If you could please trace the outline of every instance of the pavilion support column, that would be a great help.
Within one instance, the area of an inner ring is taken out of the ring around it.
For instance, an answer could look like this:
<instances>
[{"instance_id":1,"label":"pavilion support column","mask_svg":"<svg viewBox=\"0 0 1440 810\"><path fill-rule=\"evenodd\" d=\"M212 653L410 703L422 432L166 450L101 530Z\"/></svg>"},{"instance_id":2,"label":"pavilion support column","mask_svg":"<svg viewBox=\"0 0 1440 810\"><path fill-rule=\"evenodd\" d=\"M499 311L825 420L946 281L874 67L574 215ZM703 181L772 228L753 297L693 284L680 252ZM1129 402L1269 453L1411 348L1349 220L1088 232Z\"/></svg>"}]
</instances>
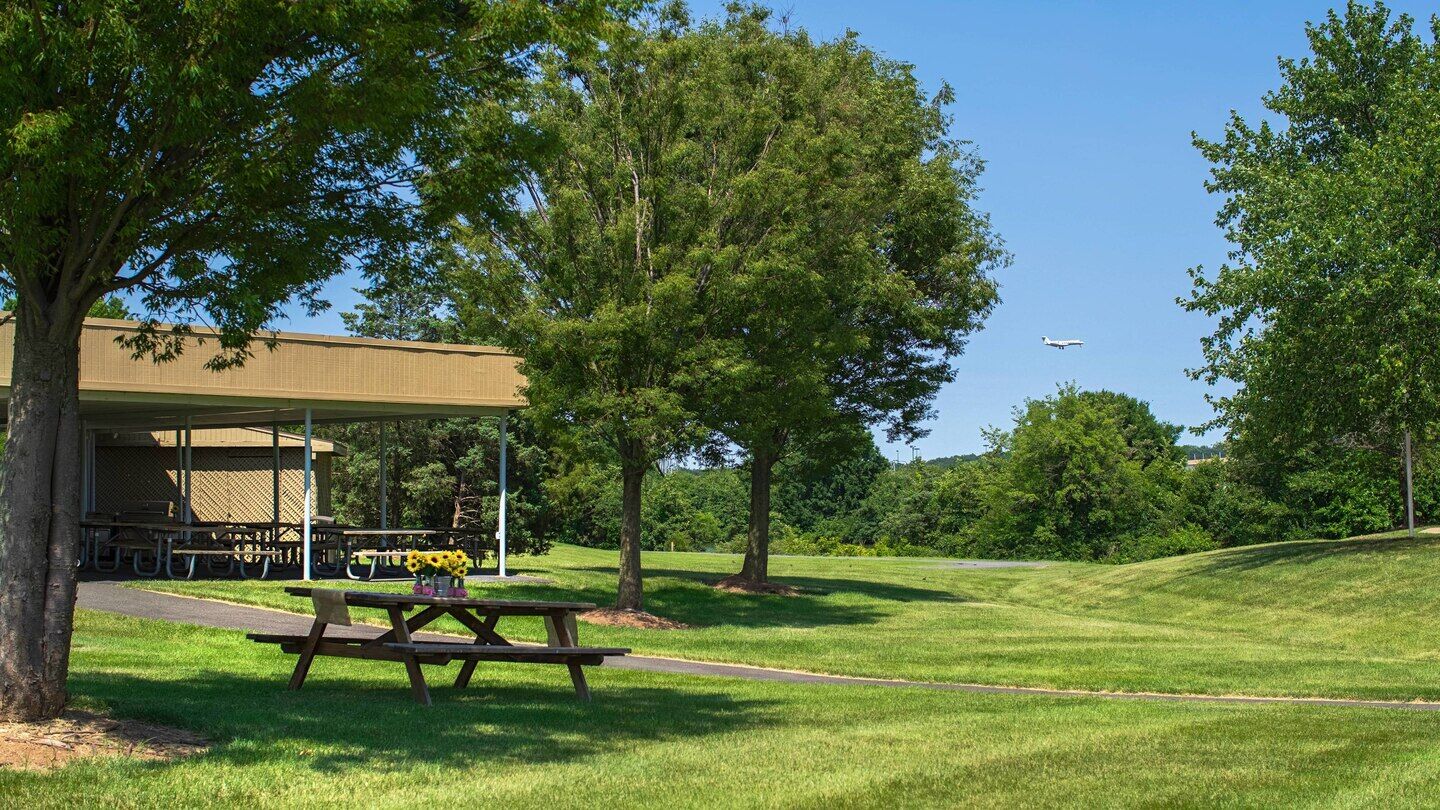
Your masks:
<instances>
[{"instance_id":1,"label":"pavilion support column","mask_svg":"<svg viewBox=\"0 0 1440 810\"><path fill-rule=\"evenodd\" d=\"M183 514L184 504L184 447L183 428L177 428L175 432L176 451L175 470L175 494L176 498L175 505L176 515L166 517L180 518Z\"/></svg>"},{"instance_id":2,"label":"pavilion support column","mask_svg":"<svg viewBox=\"0 0 1440 810\"><path fill-rule=\"evenodd\" d=\"M503 577L507 576L506 564L507 542L506 514L507 510L507 444L508 410L501 415L499 422L498 453L498 520L496 537L498 542L498 576Z\"/></svg>"},{"instance_id":3,"label":"pavilion support column","mask_svg":"<svg viewBox=\"0 0 1440 810\"><path fill-rule=\"evenodd\" d=\"M387 437L385 421L380 421L379 426L378 449L378 479L379 525L381 529L388 529L387 454Z\"/></svg>"},{"instance_id":4,"label":"pavilion support column","mask_svg":"<svg viewBox=\"0 0 1440 810\"><path fill-rule=\"evenodd\" d=\"M97 449L98 441L98 434L93 428L89 431L88 454L88 499L86 506L87 511L94 511L98 505L98 453Z\"/></svg>"},{"instance_id":5,"label":"pavilion support column","mask_svg":"<svg viewBox=\"0 0 1440 810\"><path fill-rule=\"evenodd\" d=\"M93 509L93 431L82 424L81 475L81 518L85 519Z\"/></svg>"},{"instance_id":6,"label":"pavilion support column","mask_svg":"<svg viewBox=\"0 0 1440 810\"><path fill-rule=\"evenodd\" d=\"M303 502L302 542L303 552L303 579L307 581L312 579L312 511L313 507L312 468L313 411L308 407L305 411L304 430L303 465Z\"/></svg>"},{"instance_id":7,"label":"pavilion support column","mask_svg":"<svg viewBox=\"0 0 1440 810\"><path fill-rule=\"evenodd\" d=\"M183 437L184 441L183 456L183 505L182 522L189 523L193 521L192 490L193 446L192 417L186 416Z\"/></svg>"},{"instance_id":8,"label":"pavilion support column","mask_svg":"<svg viewBox=\"0 0 1440 810\"><path fill-rule=\"evenodd\" d=\"M279 527L281 516L281 467L280 434L278 423L272 422L271 440L272 458L272 512L276 535L278 540Z\"/></svg>"}]
</instances>

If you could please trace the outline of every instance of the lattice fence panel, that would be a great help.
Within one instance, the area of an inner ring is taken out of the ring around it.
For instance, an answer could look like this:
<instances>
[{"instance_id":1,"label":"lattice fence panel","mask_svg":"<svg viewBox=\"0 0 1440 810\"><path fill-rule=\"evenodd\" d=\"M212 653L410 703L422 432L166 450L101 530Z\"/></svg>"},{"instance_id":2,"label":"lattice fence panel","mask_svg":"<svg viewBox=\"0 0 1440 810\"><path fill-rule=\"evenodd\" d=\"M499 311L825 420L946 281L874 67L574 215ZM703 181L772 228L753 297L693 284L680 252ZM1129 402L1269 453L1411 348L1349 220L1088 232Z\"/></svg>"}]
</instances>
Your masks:
<instances>
[{"instance_id":1,"label":"lattice fence panel","mask_svg":"<svg viewBox=\"0 0 1440 810\"><path fill-rule=\"evenodd\" d=\"M192 458L192 509L196 520L270 521L273 509L272 457L270 449L194 448ZM179 501L174 467L177 453L172 448L97 447L97 511L113 513L136 501L151 500ZM303 450L299 448L281 448L281 521L295 523L302 521L303 499ZM327 490L324 465L317 465L315 471L317 483L317 513L324 504L318 496Z\"/></svg>"},{"instance_id":2,"label":"lattice fence panel","mask_svg":"<svg viewBox=\"0 0 1440 810\"><path fill-rule=\"evenodd\" d=\"M96 449L96 511L103 513L118 513L139 502L163 501L178 504L180 500L174 469L176 454L173 448L133 447L101 447Z\"/></svg>"}]
</instances>

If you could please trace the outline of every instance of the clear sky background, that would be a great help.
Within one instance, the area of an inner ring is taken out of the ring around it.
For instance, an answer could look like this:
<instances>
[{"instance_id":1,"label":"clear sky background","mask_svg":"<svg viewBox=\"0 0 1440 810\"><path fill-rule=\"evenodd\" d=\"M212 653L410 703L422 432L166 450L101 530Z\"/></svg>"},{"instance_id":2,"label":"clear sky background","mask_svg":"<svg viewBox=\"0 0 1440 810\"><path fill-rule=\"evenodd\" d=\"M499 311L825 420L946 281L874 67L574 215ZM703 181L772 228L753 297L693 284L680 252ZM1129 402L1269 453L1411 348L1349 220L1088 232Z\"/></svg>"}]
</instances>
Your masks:
<instances>
[{"instance_id":1,"label":"clear sky background","mask_svg":"<svg viewBox=\"0 0 1440 810\"><path fill-rule=\"evenodd\" d=\"M1261 95L1278 85L1277 55L1302 56L1307 52L1303 26L1343 0L1238 2L872 2L861 0L791 0L774 6L817 37L831 38L853 28L868 46L915 65L917 76L932 90L947 80L956 90L954 133L971 141L987 163L981 202L1015 259L1000 277L1002 303L954 366L959 376L939 394L930 435L915 444L923 458L979 451L981 427L1010 424L1012 409L1026 398L1045 396L1065 381L1128 393L1149 401L1159 418L1190 426L1210 419L1205 384L1188 380L1183 370L1200 364L1199 338L1212 328L1207 319L1185 313L1173 301L1188 291L1187 267L1215 268L1224 258L1227 245L1213 222L1220 200L1204 192L1207 165L1191 145L1191 132L1217 137L1232 108L1252 119L1259 115ZM313 320L297 312L282 328L324 332L343 332L338 313L356 302L355 278L337 278L327 290L334 309ZM1086 346L1061 351L1041 346L1041 336L1085 339ZM1426 21L1436 7L1402 1L1391 6ZM694 2L697 17L722 13L723 2ZM884 446L887 456L909 458L910 450Z\"/></svg>"}]
</instances>

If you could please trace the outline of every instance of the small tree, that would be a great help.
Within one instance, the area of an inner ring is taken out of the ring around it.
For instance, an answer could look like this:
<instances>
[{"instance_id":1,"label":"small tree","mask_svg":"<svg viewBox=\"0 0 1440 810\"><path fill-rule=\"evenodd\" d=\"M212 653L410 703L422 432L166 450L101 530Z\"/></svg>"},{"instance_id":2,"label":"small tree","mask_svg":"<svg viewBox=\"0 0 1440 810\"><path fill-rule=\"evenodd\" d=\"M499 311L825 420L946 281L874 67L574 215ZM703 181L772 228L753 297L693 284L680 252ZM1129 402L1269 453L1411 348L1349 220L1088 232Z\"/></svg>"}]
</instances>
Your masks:
<instances>
[{"instance_id":1,"label":"small tree","mask_svg":"<svg viewBox=\"0 0 1440 810\"><path fill-rule=\"evenodd\" d=\"M513 159L527 141L492 137L477 142L453 138L450 112L510 95L523 78L532 46L550 37L569 42L594 24L598 3L482 0L466 3L343 0L337 3L97 2L9 4L0 13L0 164L7 192L0 200L0 284L18 295L8 425L0 503L0 717L26 719L54 716L63 708L74 603L79 501L78 343L84 316L96 301L119 290L135 290L152 317L206 318L222 330L213 367L244 361L252 333L272 319L282 302L298 297L315 307L319 282L347 265L407 242L419 227L415 193L439 194L462 148L475 147L495 167L494 151ZM133 348L163 358L183 350L186 329L161 334L152 324ZM489 199L501 185L492 170L458 190ZM420 190L425 165L435 170Z\"/></svg>"},{"instance_id":2,"label":"small tree","mask_svg":"<svg viewBox=\"0 0 1440 810\"><path fill-rule=\"evenodd\" d=\"M520 187L526 210L502 227L481 230L468 220L457 226L454 279L460 316L498 334L523 358L531 416L552 435L558 453L617 464L622 482L618 607L635 611L643 608L641 504L644 475L660 460L694 445L699 437L695 419L683 394L697 370L698 301L710 272L695 235L708 222L703 190L693 183L712 167L710 156L691 140L687 110L704 98L704 89L694 85L695 42L684 36L687 23L682 7L672 6L606 29L603 48L582 61L547 59L523 118L555 137L549 159L537 165Z\"/></svg>"},{"instance_id":3,"label":"small tree","mask_svg":"<svg viewBox=\"0 0 1440 810\"><path fill-rule=\"evenodd\" d=\"M1239 442L1270 456L1269 444L1291 454L1320 442L1381 448L1396 459L1410 433L1427 432L1440 418L1440 284L1440 188L1434 181L1440 166L1440 47L1415 35L1413 19L1403 15L1393 20L1387 7L1350 2L1345 11L1306 28L1312 55L1302 60L1280 59L1281 86L1263 101L1278 123L1255 126L1233 114L1220 141L1196 140L1197 147L1214 165L1209 190L1226 196L1217 220L1234 246L1230 260L1211 277L1193 269L1194 290L1184 307L1220 318L1215 333L1203 341L1206 363L1194 375L1213 383L1224 378L1241 384L1235 395L1218 399L1216 424L1228 427Z\"/></svg>"},{"instance_id":4,"label":"small tree","mask_svg":"<svg viewBox=\"0 0 1440 810\"><path fill-rule=\"evenodd\" d=\"M773 467L795 443L813 444L841 421L859 428L885 422L892 439L917 437L938 388L955 377L949 363L997 302L996 286L989 273L1007 260L985 217L972 208L982 162L949 135L950 121L942 107L953 97L948 87L926 99L909 65L883 58L860 44L853 33L829 43L815 43L802 31L772 31L764 9L733 7L725 22L700 28L704 95L698 129L714 138L716 162L725 168L709 201L716 228L703 236L716 271L704 302L709 374L695 392L704 421L747 454L750 477L750 514L744 567L728 584L756 587L767 581Z\"/></svg>"}]
</instances>

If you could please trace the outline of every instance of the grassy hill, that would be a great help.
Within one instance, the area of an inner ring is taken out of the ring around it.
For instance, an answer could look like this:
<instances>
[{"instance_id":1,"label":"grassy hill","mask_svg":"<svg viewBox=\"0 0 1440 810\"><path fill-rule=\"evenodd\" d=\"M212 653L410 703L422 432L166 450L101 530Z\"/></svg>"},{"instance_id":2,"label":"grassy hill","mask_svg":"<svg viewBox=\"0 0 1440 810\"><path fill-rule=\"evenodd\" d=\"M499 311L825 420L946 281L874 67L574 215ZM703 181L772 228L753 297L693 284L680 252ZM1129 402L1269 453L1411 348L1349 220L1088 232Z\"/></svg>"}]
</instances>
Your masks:
<instances>
[{"instance_id":1,"label":"grassy hill","mask_svg":"<svg viewBox=\"0 0 1440 810\"><path fill-rule=\"evenodd\" d=\"M1440 628L1431 608L1440 594L1440 538L1300 542L1222 551L1124 566L1057 563L1035 568L977 570L941 560L826 558L776 558L772 575L806 590L798 597L740 595L716 591L709 585L739 566L728 554L646 553L647 609L692 626L675 632L584 625L584 641L633 647L639 653L875 677L1087 689L1189 693L1440 699L1440 673L1434 665ZM615 552L561 546L545 557L520 562L525 572L550 577L554 584L511 584L487 589L514 598L575 598L603 604L614 600ZM140 582L136 585L304 612L309 605L283 594L278 582ZM519 621L509 627L517 638L543 639L539 623ZM404 588L404 583L373 583L359 587Z\"/></svg>"},{"instance_id":2,"label":"grassy hill","mask_svg":"<svg viewBox=\"0 0 1440 810\"><path fill-rule=\"evenodd\" d=\"M1399 534L1346 540L1291 542L1216 551L1114 567L1055 568L1046 575L1016 579L1005 592L1008 599L1040 607L1097 614L1175 626L1232 631L1281 641L1435 660L1440 642L1440 622L1435 619L1435 607L1440 597L1440 536L1424 535L1412 540Z\"/></svg>"}]
</instances>

